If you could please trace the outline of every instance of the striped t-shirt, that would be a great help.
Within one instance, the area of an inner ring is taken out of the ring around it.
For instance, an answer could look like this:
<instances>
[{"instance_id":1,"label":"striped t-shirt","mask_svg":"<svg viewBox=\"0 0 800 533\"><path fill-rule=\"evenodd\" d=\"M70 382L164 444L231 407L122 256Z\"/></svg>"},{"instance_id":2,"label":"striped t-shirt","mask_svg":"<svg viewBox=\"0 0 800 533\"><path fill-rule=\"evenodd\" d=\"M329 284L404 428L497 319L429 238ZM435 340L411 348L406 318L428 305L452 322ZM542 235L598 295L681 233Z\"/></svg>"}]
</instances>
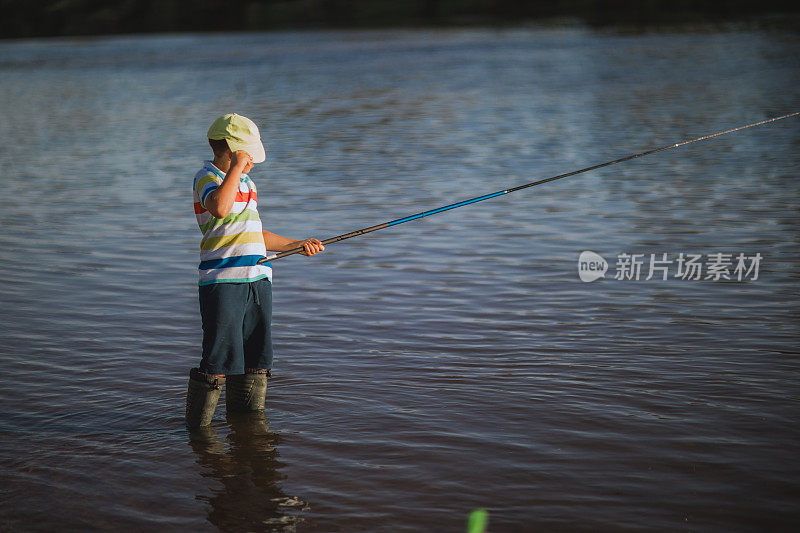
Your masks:
<instances>
[{"instance_id":1,"label":"striped t-shirt","mask_svg":"<svg viewBox=\"0 0 800 533\"><path fill-rule=\"evenodd\" d=\"M255 184L245 173L241 176L238 191L230 213L223 219L214 218L205 208L205 201L209 194L220 186L225 176L212 162L206 161L203 167L194 177L194 208L198 224L203 234L200 246L199 285L206 285L216 283L243 283L255 281L265 278L272 279L272 270L269 262L260 265L256 262L267 254L262 233L262 225L257 209L257 193Z\"/></svg>"}]
</instances>

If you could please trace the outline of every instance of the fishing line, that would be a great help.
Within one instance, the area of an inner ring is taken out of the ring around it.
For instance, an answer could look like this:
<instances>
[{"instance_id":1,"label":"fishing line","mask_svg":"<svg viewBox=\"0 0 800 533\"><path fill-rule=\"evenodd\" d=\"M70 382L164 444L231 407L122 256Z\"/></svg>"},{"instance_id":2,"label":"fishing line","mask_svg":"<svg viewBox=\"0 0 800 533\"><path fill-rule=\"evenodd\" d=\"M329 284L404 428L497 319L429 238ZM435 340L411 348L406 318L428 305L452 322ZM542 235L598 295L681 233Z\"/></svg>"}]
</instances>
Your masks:
<instances>
[{"instance_id":1,"label":"fishing line","mask_svg":"<svg viewBox=\"0 0 800 533\"><path fill-rule=\"evenodd\" d=\"M334 243L421 218L485 200L582 173L671 149L760 125L799 115L800 111L715 133L631 155L566 173L538 180L511 188L498 191L407 216L333 237L321 241L323 245ZM290 250L270 255L259 260L259 264L305 251L303 246Z\"/></svg>"}]
</instances>

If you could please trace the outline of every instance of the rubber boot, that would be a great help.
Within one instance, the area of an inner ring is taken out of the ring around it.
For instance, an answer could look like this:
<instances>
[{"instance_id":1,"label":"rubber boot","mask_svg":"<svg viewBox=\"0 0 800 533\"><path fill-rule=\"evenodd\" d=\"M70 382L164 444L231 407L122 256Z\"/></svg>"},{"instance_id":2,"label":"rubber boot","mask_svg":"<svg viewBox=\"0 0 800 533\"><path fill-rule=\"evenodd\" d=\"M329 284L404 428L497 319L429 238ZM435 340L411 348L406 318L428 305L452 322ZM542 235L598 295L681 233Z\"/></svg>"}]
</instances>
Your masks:
<instances>
[{"instance_id":1,"label":"rubber boot","mask_svg":"<svg viewBox=\"0 0 800 533\"><path fill-rule=\"evenodd\" d=\"M226 380L224 376L216 376L200 372L196 367L190 371L190 376L186 401L186 423L189 428L195 428L210 425L216 406L218 402L222 387Z\"/></svg>"},{"instance_id":2,"label":"rubber boot","mask_svg":"<svg viewBox=\"0 0 800 533\"><path fill-rule=\"evenodd\" d=\"M248 370L244 375L232 375L227 377L226 394L226 408L228 412L263 412L265 407L265 399L267 387L267 381L270 374L268 370L264 369L257 370Z\"/></svg>"}]
</instances>

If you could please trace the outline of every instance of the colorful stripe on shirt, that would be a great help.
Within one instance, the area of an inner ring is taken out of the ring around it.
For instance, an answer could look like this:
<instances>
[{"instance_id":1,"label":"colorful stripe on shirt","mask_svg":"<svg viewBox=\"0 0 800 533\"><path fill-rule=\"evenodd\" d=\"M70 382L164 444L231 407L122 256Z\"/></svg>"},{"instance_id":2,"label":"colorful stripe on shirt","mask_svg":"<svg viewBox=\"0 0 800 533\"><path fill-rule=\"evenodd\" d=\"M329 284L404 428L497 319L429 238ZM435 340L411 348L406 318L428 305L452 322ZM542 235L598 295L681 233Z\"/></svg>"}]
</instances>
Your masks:
<instances>
[{"instance_id":1,"label":"colorful stripe on shirt","mask_svg":"<svg viewBox=\"0 0 800 533\"><path fill-rule=\"evenodd\" d=\"M259 265L257 261L266 255L261 222L257 209L257 191L255 185L248 175L242 175L230 214L221 219L214 218L206 209L205 202L209 194L220 186L225 176L214 164L207 160L203 167L194 177L194 209L198 225L203 235L200 246L199 285L204 285L216 283L240 283L256 281L265 278L272 279L272 270L269 263Z\"/></svg>"}]
</instances>

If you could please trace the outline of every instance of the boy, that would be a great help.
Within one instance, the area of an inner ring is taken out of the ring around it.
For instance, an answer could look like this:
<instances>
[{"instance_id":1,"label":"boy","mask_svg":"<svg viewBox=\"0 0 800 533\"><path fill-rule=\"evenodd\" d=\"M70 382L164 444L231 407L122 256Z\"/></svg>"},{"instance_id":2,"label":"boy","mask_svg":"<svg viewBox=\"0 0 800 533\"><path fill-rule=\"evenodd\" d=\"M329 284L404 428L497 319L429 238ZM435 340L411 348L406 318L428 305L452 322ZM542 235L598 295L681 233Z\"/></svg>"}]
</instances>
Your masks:
<instances>
[{"instance_id":1,"label":"boy","mask_svg":"<svg viewBox=\"0 0 800 533\"><path fill-rule=\"evenodd\" d=\"M207 132L214 155L194 177L194 207L198 224L203 234L199 270L199 295L203 332L202 358L199 368L191 369L186 404L186 422L190 429L210 424L222 387L226 383L226 407L228 411L263 412L268 377L272 366L273 352L271 337L271 285L272 271L270 263L258 264L258 260L265 256L267 250L279 252L304 246L303 255L312 256L325 248L318 239L293 240L263 230L257 208L257 194L255 185L247 174L255 165L267 159L257 126L248 118L235 114L226 114L215 121Z\"/></svg>"}]
</instances>

